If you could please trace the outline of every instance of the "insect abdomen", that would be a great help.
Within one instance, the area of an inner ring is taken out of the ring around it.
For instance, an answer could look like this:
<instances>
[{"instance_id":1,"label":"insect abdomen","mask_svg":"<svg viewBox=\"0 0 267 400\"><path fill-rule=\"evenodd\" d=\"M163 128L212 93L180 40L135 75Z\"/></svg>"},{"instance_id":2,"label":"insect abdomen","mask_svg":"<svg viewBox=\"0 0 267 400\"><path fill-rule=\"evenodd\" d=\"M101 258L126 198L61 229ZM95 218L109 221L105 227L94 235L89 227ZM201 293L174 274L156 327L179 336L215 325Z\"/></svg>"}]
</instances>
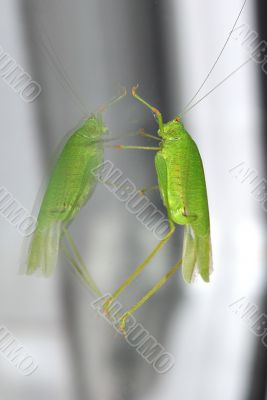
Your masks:
<instances>
[{"instance_id":1,"label":"insect abdomen","mask_svg":"<svg viewBox=\"0 0 267 400\"><path fill-rule=\"evenodd\" d=\"M167 194L169 211L170 215L175 223L184 224L188 221L183 216L186 206L186 178L188 165L185 156L187 152L187 137L184 138L178 138L174 140L164 140L163 146L162 153L165 159L167 170Z\"/></svg>"},{"instance_id":2,"label":"insect abdomen","mask_svg":"<svg viewBox=\"0 0 267 400\"><path fill-rule=\"evenodd\" d=\"M71 220L88 199L90 195L93 191L96 183L95 178L91 172L92 168L101 163L103 158L103 149L101 144L87 144L87 146L76 141L74 137L71 137L65 146L54 168L49 182L48 187L41 206L40 217L43 212L49 219L67 221Z\"/></svg>"},{"instance_id":3,"label":"insect abdomen","mask_svg":"<svg viewBox=\"0 0 267 400\"><path fill-rule=\"evenodd\" d=\"M164 152L166 160L168 173L168 201L171 213L174 218L174 222L182 224L188 223L181 213L196 220L192 224L199 232L204 234L208 231L209 225L209 220L205 179L201 158L196 145L189 135L185 134L177 140L164 143Z\"/></svg>"}]
</instances>

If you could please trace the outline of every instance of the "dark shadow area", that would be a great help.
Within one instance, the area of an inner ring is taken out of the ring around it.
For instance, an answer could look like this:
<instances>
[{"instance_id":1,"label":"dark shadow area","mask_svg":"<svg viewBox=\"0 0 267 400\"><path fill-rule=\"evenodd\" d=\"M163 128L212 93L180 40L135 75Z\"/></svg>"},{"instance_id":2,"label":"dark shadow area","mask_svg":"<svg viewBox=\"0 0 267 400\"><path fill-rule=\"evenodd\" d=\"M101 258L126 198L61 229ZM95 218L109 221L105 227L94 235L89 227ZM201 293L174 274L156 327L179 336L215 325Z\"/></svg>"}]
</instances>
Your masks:
<instances>
[{"instance_id":1,"label":"dark shadow area","mask_svg":"<svg viewBox=\"0 0 267 400\"><path fill-rule=\"evenodd\" d=\"M256 343L255 354L253 364L251 368L251 390L247 398L249 400L266 400L267 366L267 350L258 337ZM267 106L267 76L262 70L259 64L258 70L259 82L262 110L261 116L262 124L262 147L264 163L265 177L267 174L267 161L266 157L267 151L267 116L266 112ZM267 39L267 26L266 22L267 12L267 3L263 0L257 0L257 17L259 38L257 42ZM267 315L267 285L266 287L264 297L260 306L260 310Z\"/></svg>"}]
</instances>

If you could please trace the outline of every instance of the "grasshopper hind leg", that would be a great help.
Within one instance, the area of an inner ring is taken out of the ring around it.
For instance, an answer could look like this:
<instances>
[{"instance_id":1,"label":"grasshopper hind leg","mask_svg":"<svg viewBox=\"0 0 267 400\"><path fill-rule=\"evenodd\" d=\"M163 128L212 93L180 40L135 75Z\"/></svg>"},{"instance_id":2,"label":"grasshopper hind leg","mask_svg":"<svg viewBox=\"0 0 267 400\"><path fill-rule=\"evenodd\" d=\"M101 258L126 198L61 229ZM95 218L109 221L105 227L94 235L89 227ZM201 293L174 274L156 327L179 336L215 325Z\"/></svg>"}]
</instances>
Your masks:
<instances>
[{"instance_id":1,"label":"grasshopper hind leg","mask_svg":"<svg viewBox=\"0 0 267 400\"><path fill-rule=\"evenodd\" d=\"M126 312L124 313L120 319L120 327L122 332L124 333L125 331L126 322L130 315L138 309L148 300L155 294L178 269L182 263L182 259L180 259L170 270L167 274L156 283L154 287L150 290L133 306Z\"/></svg>"},{"instance_id":2,"label":"grasshopper hind leg","mask_svg":"<svg viewBox=\"0 0 267 400\"><path fill-rule=\"evenodd\" d=\"M120 293L126 289L130 284L143 270L151 260L157 253L169 240L173 234L175 230L175 228L174 224L170 221L170 230L166 236L161 240L153 250L147 257L135 270L119 287L113 294L110 298L104 305L104 309L107 313L114 300L120 295Z\"/></svg>"},{"instance_id":3,"label":"grasshopper hind leg","mask_svg":"<svg viewBox=\"0 0 267 400\"><path fill-rule=\"evenodd\" d=\"M61 244L61 248L65 256L70 263L74 269L90 289L97 297L101 297L102 295L101 291L100 290L90 274L89 273L87 268L75 244L73 239L68 230L65 226L63 229L63 233L75 257L72 256L69 251L67 247L64 243Z\"/></svg>"}]
</instances>

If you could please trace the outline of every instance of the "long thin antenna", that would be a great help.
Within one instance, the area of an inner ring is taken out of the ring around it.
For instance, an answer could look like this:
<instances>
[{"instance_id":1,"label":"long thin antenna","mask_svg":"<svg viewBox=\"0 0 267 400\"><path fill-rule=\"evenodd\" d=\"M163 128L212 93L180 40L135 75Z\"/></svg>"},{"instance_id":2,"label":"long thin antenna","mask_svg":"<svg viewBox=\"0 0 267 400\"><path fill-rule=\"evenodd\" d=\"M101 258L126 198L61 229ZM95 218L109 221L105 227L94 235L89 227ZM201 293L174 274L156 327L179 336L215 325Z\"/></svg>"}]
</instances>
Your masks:
<instances>
[{"instance_id":1,"label":"long thin antenna","mask_svg":"<svg viewBox=\"0 0 267 400\"><path fill-rule=\"evenodd\" d=\"M85 107L83 102L78 95L74 89L71 81L63 65L60 61L55 55L55 50L49 37L46 31L45 33L46 39L49 43L50 49L49 48L45 42L43 38L40 38L41 43L49 57L49 58L52 63L54 68L61 78L67 88L76 102L78 106L84 117L88 117L88 112Z\"/></svg>"},{"instance_id":2,"label":"long thin antenna","mask_svg":"<svg viewBox=\"0 0 267 400\"><path fill-rule=\"evenodd\" d=\"M38 19L38 24L41 25L42 31L38 30L39 34L39 38L40 44L34 36L33 39L37 44L38 47L41 44L45 51L49 55L48 59L50 63L56 71L61 79L61 85L64 81L65 86L71 94L73 99L78 107L80 112L83 114L83 118L88 116L88 111L84 103L77 93L74 89L74 86L61 61L56 55L56 51L53 45L52 41L47 32L47 30L43 21L41 18L38 18L39 14L38 10L35 4L33 6L33 11ZM46 41L48 42L49 46L47 45Z\"/></svg>"},{"instance_id":3,"label":"long thin antenna","mask_svg":"<svg viewBox=\"0 0 267 400\"><path fill-rule=\"evenodd\" d=\"M54 68L58 74L62 82L69 91L72 96L73 101L75 101L78 107L80 112L82 113L84 118L88 117L89 113L84 103L81 98L75 90L74 85L64 67L64 66L60 60L56 55L56 51L44 25L43 21L40 21L43 31L43 35L39 34L39 39L41 43L49 57L49 60ZM125 87L122 87L120 95L115 97L110 101L103 106L101 106L99 112L103 112L111 105L117 101L125 96L127 92ZM45 38L49 45L49 47L45 42Z\"/></svg>"},{"instance_id":4,"label":"long thin antenna","mask_svg":"<svg viewBox=\"0 0 267 400\"><path fill-rule=\"evenodd\" d=\"M212 89L205 94L205 95L192 105L191 106L191 107L187 109L181 114L179 115L184 115L188 113L190 111L197 105L201 102L208 96L225 82L249 62L253 59L251 57L248 59L227 76Z\"/></svg>"},{"instance_id":5,"label":"long thin antenna","mask_svg":"<svg viewBox=\"0 0 267 400\"><path fill-rule=\"evenodd\" d=\"M230 32L220 52L211 68L206 77L197 91L186 105L183 110L182 115L185 111L186 113L187 108L190 107L190 106L197 96L206 83L213 71L222 55L231 37L236 26L241 15L246 4L247 0L244 0L242 7L238 15Z\"/></svg>"}]
</instances>

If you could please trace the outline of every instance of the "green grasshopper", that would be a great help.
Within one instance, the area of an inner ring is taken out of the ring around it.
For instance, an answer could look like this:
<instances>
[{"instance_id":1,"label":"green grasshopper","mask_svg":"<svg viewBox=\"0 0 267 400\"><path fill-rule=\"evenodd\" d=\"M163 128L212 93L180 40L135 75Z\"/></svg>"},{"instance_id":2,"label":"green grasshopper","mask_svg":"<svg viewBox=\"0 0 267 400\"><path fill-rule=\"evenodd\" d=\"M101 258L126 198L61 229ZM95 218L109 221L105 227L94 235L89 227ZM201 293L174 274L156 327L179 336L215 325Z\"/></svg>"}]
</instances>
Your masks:
<instances>
[{"instance_id":1,"label":"green grasshopper","mask_svg":"<svg viewBox=\"0 0 267 400\"><path fill-rule=\"evenodd\" d=\"M157 151L155 158L155 165L160 193L163 203L166 208L169 221L170 230L164 239L160 241L154 249L147 257L104 304L104 309L107 314L113 302L126 287L137 277L156 254L169 240L175 231L176 224L184 225L184 234L182 258L170 270L139 302L122 315L120 319L121 330L125 333L125 325L129 315L135 311L157 291L178 269L182 264L182 274L185 282L192 283L194 276L199 273L204 282L209 282L212 269L212 257L210 231L210 222L206 184L202 160L196 144L184 127L180 114L171 121L164 123L160 111L151 105L136 93L137 86L132 88L132 95L152 111L156 118L159 128L158 132L159 138L152 135L146 135L159 141L159 147L130 146L118 145L113 147L121 149L137 149ZM244 0L242 7L224 45L207 76L196 93L185 108L184 114L191 109L236 72L250 61L249 59L228 76L218 85L199 100L195 104L191 105L210 76L223 52L233 32L247 1Z\"/></svg>"},{"instance_id":2,"label":"green grasshopper","mask_svg":"<svg viewBox=\"0 0 267 400\"><path fill-rule=\"evenodd\" d=\"M142 271L149 262L164 245L169 241L176 229L175 224L185 225L182 260L177 262L166 276L139 302L122 317L121 329L124 330L125 322L129 315L138 308L157 290L169 279L182 263L182 272L184 280L189 284L198 271L204 282L209 282L212 265L209 210L203 164L197 146L184 127L179 116L164 124L160 111L148 103L136 93L137 86L132 88L132 95L151 110L156 117L159 127L158 134L161 138L153 137L160 141L158 148L152 147L116 145L115 148L129 149L157 150L155 158L155 165L158 181L158 185L163 203L166 208L169 222L170 230L166 237L160 241L147 258L139 265L131 276L122 284L105 304L104 308L107 312L111 304L118 296Z\"/></svg>"},{"instance_id":3,"label":"green grasshopper","mask_svg":"<svg viewBox=\"0 0 267 400\"><path fill-rule=\"evenodd\" d=\"M185 129L179 115L169 122L163 124L163 119L159 110L149 104L139 96L136 92L137 87L133 87L132 92L133 96L152 110L156 116L159 127L158 134L161 138L160 144L160 148L155 157L155 164L158 180L159 188L163 203L167 210L170 227L169 239L175 231L175 224L185 225L183 252L183 268L182 268L184 280L188 283L192 282L195 270L197 270L204 281L208 283L212 264L211 257L210 226L208 202L204 171L202 161L197 146L191 137Z\"/></svg>"},{"instance_id":4,"label":"green grasshopper","mask_svg":"<svg viewBox=\"0 0 267 400\"><path fill-rule=\"evenodd\" d=\"M30 244L27 262L27 274L31 274L40 269L44 276L50 276L56 267L61 239L64 234L80 263L83 266L81 258L69 233L67 228L70 223L75 217L83 206L87 203L95 188L97 182L92 170L102 163L104 154L103 140L102 136L108 131L103 122L101 113L107 106L103 106L100 111L87 118L80 127L73 132L65 144L53 169L41 205L37 220L37 225ZM95 284L86 272L87 270L85 266L81 269L68 252L67 248L63 247L66 256L95 292L99 295L100 293ZM126 90L124 89L120 95L109 102L108 107L126 95Z\"/></svg>"}]
</instances>

